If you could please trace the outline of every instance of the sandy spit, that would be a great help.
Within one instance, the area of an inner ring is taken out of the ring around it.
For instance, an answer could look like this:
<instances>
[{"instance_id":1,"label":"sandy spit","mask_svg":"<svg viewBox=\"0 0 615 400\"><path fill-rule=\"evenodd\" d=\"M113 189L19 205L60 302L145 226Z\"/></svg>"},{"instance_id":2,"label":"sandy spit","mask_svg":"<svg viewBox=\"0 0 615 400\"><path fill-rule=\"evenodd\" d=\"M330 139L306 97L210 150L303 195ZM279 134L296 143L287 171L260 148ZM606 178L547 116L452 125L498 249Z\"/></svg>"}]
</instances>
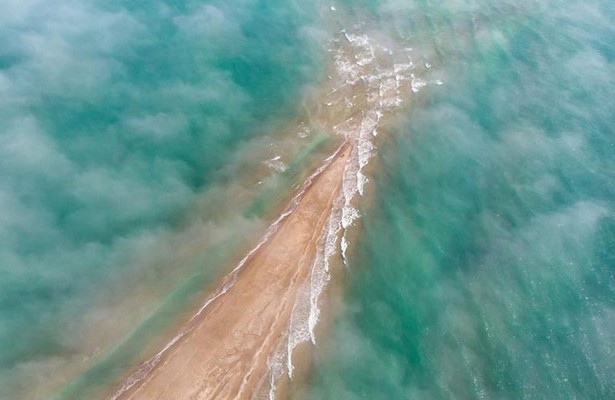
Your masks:
<instances>
[{"instance_id":1,"label":"sandy spit","mask_svg":"<svg viewBox=\"0 0 615 400\"><path fill-rule=\"evenodd\" d=\"M331 162L312 182L302 196L297 206L282 220L274 233L247 260L237 275L234 285L211 303L198 318L194 327L165 353L162 360L137 383L115 396L120 400L235 399L250 399L263 390L269 370L268 361L282 340L286 339L291 313L300 288L309 277L317 250L318 240L332 211L335 199L339 196L347 162L351 152L351 145L345 145L337 153Z\"/></svg>"}]
</instances>

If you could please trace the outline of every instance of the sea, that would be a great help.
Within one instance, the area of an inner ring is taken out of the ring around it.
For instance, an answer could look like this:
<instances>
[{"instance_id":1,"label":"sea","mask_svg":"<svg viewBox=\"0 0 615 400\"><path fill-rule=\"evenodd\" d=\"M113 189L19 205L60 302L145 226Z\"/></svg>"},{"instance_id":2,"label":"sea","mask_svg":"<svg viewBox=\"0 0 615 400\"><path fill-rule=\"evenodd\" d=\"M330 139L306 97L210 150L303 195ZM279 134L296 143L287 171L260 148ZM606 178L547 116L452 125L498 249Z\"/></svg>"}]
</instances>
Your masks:
<instances>
[{"instance_id":1,"label":"sea","mask_svg":"<svg viewBox=\"0 0 615 400\"><path fill-rule=\"evenodd\" d=\"M366 50L373 42L399 59L412 84L397 86L399 101L391 120L374 139L352 231L344 243L340 293L313 347L312 365L290 397L301 400L342 399L615 399L615 3L608 0L205 0L55 0L0 0L0 399L100 399L146 356L158 350L222 277L253 247L302 182L332 150L326 124L309 123L323 86L343 87L348 81L329 82L339 47L359 39Z\"/></svg>"}]
</instances>

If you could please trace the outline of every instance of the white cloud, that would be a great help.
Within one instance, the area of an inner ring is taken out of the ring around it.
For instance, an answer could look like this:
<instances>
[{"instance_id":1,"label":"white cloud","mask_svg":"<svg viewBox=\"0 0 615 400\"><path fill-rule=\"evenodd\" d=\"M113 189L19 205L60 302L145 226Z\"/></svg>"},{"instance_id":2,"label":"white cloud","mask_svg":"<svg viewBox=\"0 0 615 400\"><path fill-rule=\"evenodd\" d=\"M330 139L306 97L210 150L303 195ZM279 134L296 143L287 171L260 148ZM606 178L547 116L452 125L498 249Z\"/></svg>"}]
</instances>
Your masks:
<instances>
[{"instance_id":1,"label":"white cloud","mask_svg":"<svg viewBox=\"0 0 615 400\"><path fill-rule=\"evenodd\" d=\"M158 141L171 139L175 136L186 130L188 126L188 122L184 116L180 114L157 113L157 114L148 115L141 117L129 117L126 122L127 127L134 133L153 141Z\"/></svg>"},{"instance_id":2,"label":"white cloud","mask_svg":"<svg viewBox=\"0 0 615 400\"><path fill-rule=\"evenodd\" d=\"M242 35L239 24L233 19L228 17L223 9L210 4L204 4L190 14L177 16L173 19L178 28L185 34L203 40L207 40L225 38L235 40L240 39Z\"/></svg>"},{"instance_id":3,"label":"white cloud","mask_svg":"<svg viewBox=\"0 0 615 400\"><path fill-rule=\"evenodd\" d=\"M50 136L43 133L37 123L36 119L31 116L27 116L18 119L9 127L7 132L0 134L0 156L2 160L0 164L9 169L13 168L21 173L35 172L49 176L66 176L72 173L73 167L70 162L59 150Z\"/></svg>"}]
</instances>

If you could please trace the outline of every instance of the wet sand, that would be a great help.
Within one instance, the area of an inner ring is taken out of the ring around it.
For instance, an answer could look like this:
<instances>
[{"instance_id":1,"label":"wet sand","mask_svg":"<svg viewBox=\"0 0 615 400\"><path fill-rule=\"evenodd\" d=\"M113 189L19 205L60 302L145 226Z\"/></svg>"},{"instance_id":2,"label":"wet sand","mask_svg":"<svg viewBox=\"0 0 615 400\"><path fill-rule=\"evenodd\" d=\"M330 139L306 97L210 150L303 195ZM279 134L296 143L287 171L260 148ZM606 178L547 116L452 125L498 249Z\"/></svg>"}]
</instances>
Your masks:
<instances>
[{"instance_id":1,"label":"wet sand","mask_svg":"<svg viewBox=\"0 0 615 400\"><path fill-rule=\"evenodd\" d=\"M331 277L329 261L334 254L344 263L351 233L347 230L360 215L357 209L357 197L363 195L367 179L364 169L372 155L378 130L386 129L396 111L402 107L409 95L427 84L412 73L417 69L412 59L411 48L391 48L363 33L354 34L343 31L332 44L333 61L322 85L307 102L307 124L298 126L312 131L323 131L346 142L300 190L300 194L255 249L218 286L204 306L163 350L140 366L123 384L112 400L253 399L284 398L293 383L293 367L301 365L303 343L315 342L315 329L320 313L320 298Z\"/></svg>"},{"instance_id":2,"label":"wet sand","mask_svg":"<svg viewBox=\"0 0 615 400\"><path fill-rule=\"evenodd\" d=\"M268 361L287 334L290 316L301 286L308 279L317 251L318 241L333 209L334 201L341 191L345 168L351 152L351 145L346 144L338 152L323 171L315 178L302 195L298 204L278 225L275 231L245 262L236 277L234 285L222 295L211 302L198 318L193 329L176 343L163 355L163 359L140 381L119 395L117 399L173 399L245 399L252 398L263 389L269 372Z\"/></svg>"}]
</instances>

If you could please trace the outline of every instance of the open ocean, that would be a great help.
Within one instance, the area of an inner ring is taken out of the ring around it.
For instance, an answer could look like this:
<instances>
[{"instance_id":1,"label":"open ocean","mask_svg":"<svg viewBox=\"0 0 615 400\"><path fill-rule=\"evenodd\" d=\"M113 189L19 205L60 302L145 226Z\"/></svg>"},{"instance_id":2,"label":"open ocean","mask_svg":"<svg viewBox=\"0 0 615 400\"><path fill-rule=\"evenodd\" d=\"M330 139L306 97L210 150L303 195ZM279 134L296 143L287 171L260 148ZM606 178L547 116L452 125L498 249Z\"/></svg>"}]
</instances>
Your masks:
<instances>
[{"instance_id":1,"label":"open ocean","mask_svg":"<svg viewBox=\"0 0 615 400\"><path fill-rule=\"evenodd\" d=\"M280 0L138 1L116 0L0 0L0 399L97 399L108 385L116 385L143 356L154 352L218 279L253 245L305 176L330 148L325 133L296 128L295 121L309 117L309 106L331 63L332 48L350 31L406 51L413 63L412 86L391 127L379 133L357 224L348 247L342 300L317 342L313 368L293 399L615 399L615 3L610 0L364 0L316 1Z\"/></svg>"}]
</instances>

